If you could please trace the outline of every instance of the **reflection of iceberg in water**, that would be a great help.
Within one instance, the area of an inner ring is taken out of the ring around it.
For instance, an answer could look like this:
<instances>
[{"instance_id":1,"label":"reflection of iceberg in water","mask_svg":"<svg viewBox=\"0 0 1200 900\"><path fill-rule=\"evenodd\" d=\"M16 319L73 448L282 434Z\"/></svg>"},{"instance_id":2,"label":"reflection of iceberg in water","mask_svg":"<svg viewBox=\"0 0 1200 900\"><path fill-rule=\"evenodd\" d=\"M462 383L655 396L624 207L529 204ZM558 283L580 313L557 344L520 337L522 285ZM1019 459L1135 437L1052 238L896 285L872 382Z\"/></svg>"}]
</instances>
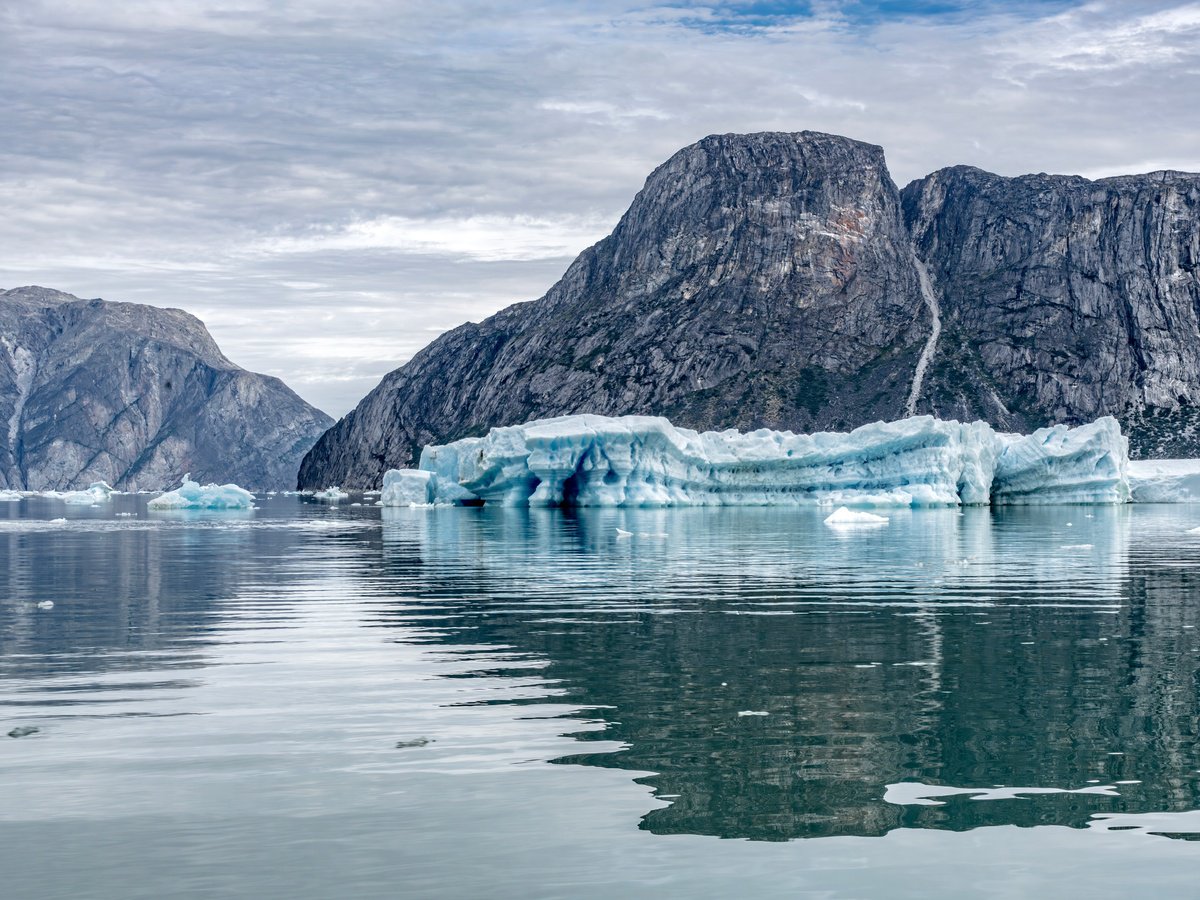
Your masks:
<instances>
[{"instance_id":1,"label":"reflection of iceberg in water","mask_svg":"<svg viewBox=\"0 0 1200 900\"><path fill-rule=\"evenodd\" d=\"M1188 723L1197 721L1197 697L1186 689L1197 663L1185 625L1198 623L1200 610L1161 567L1131 569L1133 509L1064 507L1043 509L893 511L889 528L841 535L824 527L819 512L781 509L597 510L575 513L517 509L384 510L383 566L400 591L430 605L425 620L446 645L505 645L550 659L543 676L560 684L568 701L601 710L609 728L580 740L623 741L625 752L582 753L565 761L657 773L644 779L672 804L648 813L643 826L653 831L762 838L882 833L900 825L960 829L992 824L1087 824L1091 814L1179 811L1198 805L1195 783L1175 776L1196 768ZM1038 795L1022 802L951 802L942 807L900 807L882 802L885 785L907 780L931 784L1086 788L1090 782L1142 781L1119 794ZM1158 679L1165 665L1177 675Z\"/></svg>"}]
</instances>

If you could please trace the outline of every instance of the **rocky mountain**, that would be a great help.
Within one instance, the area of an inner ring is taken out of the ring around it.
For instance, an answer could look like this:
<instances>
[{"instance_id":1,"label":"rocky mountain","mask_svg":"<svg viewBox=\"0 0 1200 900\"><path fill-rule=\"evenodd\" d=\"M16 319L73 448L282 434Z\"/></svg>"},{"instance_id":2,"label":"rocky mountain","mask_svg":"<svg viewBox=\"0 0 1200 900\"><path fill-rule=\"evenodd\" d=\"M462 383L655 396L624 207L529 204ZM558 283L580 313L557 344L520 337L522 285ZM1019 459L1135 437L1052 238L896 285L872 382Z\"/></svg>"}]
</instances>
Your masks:
<instances>
[{"instance_id":1,"label":"rocky mountain","mask_svg":"<svg viewBox=\"0 0 1200 900\"><path fill-rule=\"evenodd\" d=\"M1026 430L1051 422L1079 423L1110 413L1122 421L1136 456L1200 456L1200 279L1200 175L1164 172L1091 181L1079 177L1035 175L1007 179L971 167L941 170L904 188L904 214L921 258L926 260L941 302L942 332L922 397L922 407L945 417L984 418L1003 428Z\"/></svg>"},{"instance_id":2,"label":"rocky mountain","mask_svg":"<svg viewBox=\"0 0 1200 900\"><path fill-rule=\"evenodd\" d=\"M448 332L392 373L314 446L300 467L300 485L377 485L387 468L415 464L422 446L486 432L491 427L566 413L657 414L691 428L841 429L916 413L985 420L1000 428L1025 430L1054 422L1078 424L1106 413L1116 415L1132 433L1134 454L1199 454L1200 355L1198 249L1200 176L1166 172L1097 181L1059 176L1004 178L964 167L942 170L899 191L887 171L882 148L833 135L803 132L711 136L682 150L653 172L610 236L582 253L544 297Z\"/></svg>"},{"instance_id":3,"label":"rocky mountain","mask_svg":"<svg viewBox=\"0 0 1200 900\"><path fill-rule=\"evenodd\" d=\"M333 420L303 401L278 379L245 371L224 357L200 320L180 310L80 298L35 286L0 292L0 424L8 424L0 439L0 486L25 489L66 489L102 479L121 489L158 489L174 485L186 471L201 480L230 481L252 487L291 487L300 459Z\"/></svg>"}]
</instances>

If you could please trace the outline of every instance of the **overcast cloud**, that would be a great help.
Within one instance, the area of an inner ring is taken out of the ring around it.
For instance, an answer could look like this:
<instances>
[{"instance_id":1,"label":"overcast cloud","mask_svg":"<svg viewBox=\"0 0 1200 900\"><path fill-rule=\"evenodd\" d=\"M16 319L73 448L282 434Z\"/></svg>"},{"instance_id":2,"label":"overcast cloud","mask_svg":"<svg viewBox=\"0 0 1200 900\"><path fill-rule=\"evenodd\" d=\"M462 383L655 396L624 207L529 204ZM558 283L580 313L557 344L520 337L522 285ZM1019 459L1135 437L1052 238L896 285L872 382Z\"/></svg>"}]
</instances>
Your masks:
<instances>
[{"instance_id":1,"label":"overcast cloud","mask_svg":"<svg viewBox=\"0 0 1200 900\"><path fill-rule=\"evenodd\" d=\"M0 0L0 288L39 283L79 295L181 307L200 315L231 360L279 376L309 401L340 416L380 379L444 329L544 293L578 251L608 233L651 169L680 147L712 132L816 129L882 144L898 184L949 164L968 163L1007 175L1036 171L1105 175L1169 168L1200 169L1200 2L741 2L653 5L631 2L372 2L368 0Z\"/></svg>"}]
</instances>

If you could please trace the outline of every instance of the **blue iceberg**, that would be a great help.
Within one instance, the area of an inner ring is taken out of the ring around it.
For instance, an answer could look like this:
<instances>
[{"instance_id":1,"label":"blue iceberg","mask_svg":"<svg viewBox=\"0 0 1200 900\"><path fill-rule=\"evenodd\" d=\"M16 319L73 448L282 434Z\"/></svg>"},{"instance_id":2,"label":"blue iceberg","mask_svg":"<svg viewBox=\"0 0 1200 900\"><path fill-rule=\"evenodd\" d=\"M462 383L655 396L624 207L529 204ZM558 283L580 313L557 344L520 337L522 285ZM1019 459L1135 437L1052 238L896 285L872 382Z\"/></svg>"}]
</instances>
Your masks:
<instances>
[{"instance_id":1,"label":"blue iceberg","mask_svg":"<svg viewBox=\"0 0 1200 900\"><path fill-rule=\"evenodd\" d=\"M255 499L252 493L234 484L219 485L215 484L202 485L190 479L190 475L185 475L180 488L163 494L149 501L148 508L152 510L218 510L251 509Z\"/></svg>"},{"instance_id":2,"label":"blue iceberg","mask_svg":"<svg viewBox=\"0 0 1200 900\"><path fill-rule=\"evenodd\" d=\"M575 415L492 429L487 435L424 448L419 469L388 471L381 499L383 506L414 506L484 502L503 505L632 507L712 505L801 505L867 507L903 507L1051 503L1121 503L1130 500L1127 445L1116 421L1108 417L1078 428L1055 426L1024 436L998 433L984 422L962 423L925 416L863 426L848 433L795 434L764 429L744 434L735 430L701 433L677 427L660 417Z\"/></svg>"}]
</instances>

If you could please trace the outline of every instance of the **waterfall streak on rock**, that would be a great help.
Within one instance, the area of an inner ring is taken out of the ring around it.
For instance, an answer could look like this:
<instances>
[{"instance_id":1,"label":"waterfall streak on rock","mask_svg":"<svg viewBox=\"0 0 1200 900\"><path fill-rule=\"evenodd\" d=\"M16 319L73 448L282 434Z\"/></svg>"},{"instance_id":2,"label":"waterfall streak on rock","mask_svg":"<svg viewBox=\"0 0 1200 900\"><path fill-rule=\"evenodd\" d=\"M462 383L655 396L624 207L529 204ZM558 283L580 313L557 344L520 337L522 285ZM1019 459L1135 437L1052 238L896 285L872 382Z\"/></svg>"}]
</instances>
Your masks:
<instances>
[{"instance_id":1,"label":"waterfall streak on rock","mask_svg":"<svg viewBox=\"0 0 1200 900\"><path fill-rule=\"evenodd\" d=\"M914 250L913 259L918 276L921 292L932 319L931 330L915 369L910 393L905 410L906 416L910 417L916 414L916 406L919 399L926 371L935 351L941 330L940 306L927 269Z\"/></svg>"}]
</instances>

